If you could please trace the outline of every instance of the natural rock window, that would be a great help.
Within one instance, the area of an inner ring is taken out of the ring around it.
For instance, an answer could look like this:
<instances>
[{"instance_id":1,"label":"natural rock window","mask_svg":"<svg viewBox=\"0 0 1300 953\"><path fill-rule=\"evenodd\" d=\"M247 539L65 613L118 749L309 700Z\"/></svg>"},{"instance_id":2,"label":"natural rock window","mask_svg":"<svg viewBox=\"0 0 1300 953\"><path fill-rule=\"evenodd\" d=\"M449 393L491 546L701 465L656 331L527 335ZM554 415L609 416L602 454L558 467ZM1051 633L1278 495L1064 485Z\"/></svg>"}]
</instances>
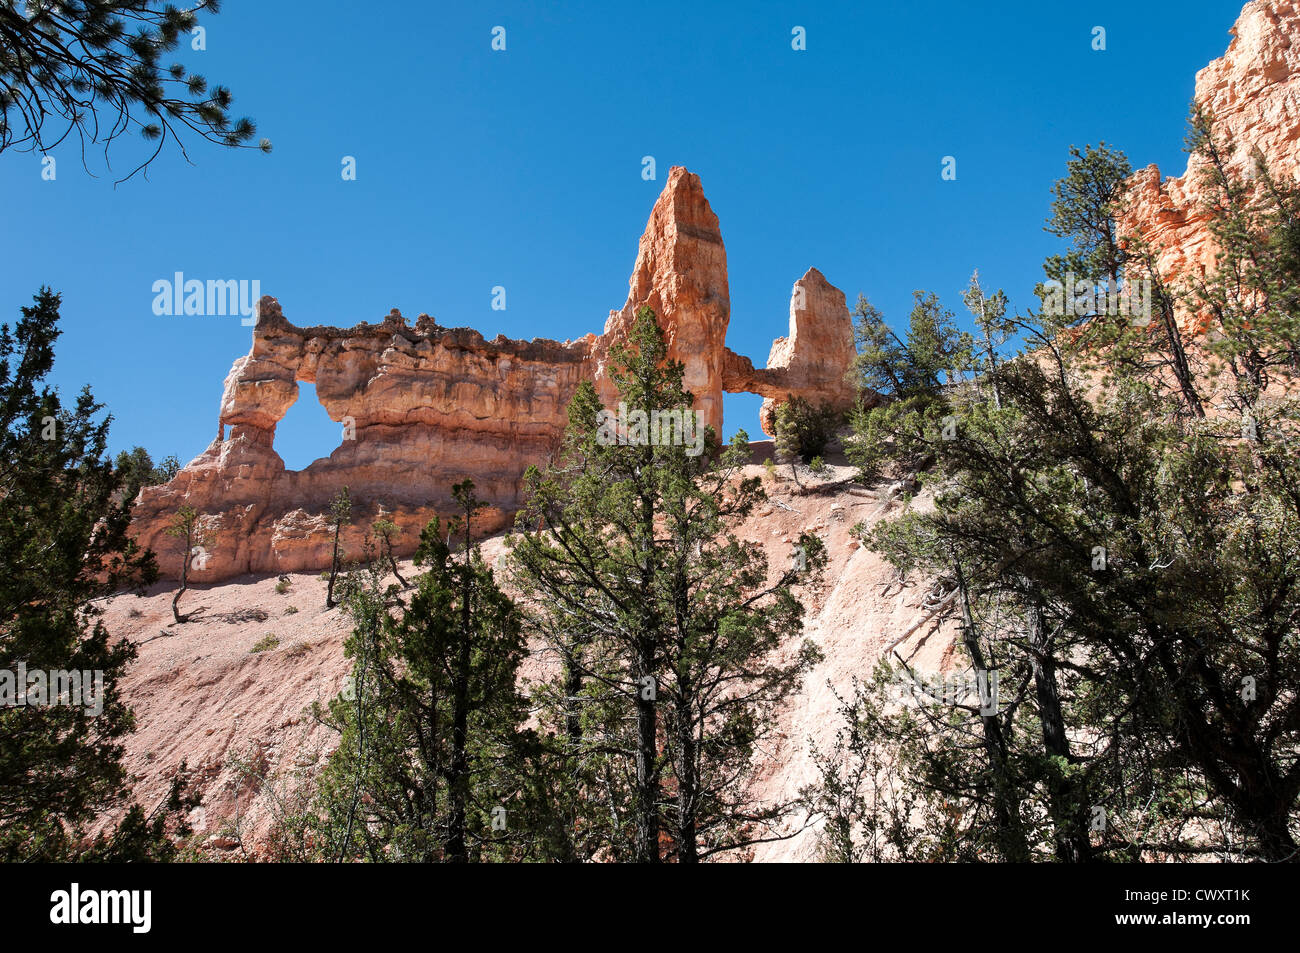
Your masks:
<instances>
[{"instance_id":1,"label":"natural rock window","mask_svg":"<svg viewBox=\"0 0 1300 953\"><path fill-rule=\"evenodd\" d=\"M314 383L298 382L298 397L277 425L273 445L288 470L301 471L318 459L327 458L340 445L343 425L332 420L318 399Z\"/></svg>"}]
</instances>

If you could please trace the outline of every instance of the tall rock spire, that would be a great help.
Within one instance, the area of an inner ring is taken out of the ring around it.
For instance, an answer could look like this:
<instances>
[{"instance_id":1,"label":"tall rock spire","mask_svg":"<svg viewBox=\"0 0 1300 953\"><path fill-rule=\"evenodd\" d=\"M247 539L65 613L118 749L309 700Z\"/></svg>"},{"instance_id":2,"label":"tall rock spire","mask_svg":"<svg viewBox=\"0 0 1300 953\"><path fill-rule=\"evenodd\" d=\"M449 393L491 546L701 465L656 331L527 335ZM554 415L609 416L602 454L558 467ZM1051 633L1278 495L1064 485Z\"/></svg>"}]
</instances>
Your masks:
<instances>
[{"instance_id":1,"label":"tall rock spire","mask_svg":"<svg viewBox=\"0 0 1300 953\"><path fill-rule=\"evenodd\" d=\"M693 395L704 424L714 427L721 437L723 417L722 388L725 342L730 313L726 255L717 218L703 192L699 176L681 167L673 167L663 190L652 209L639 245L626 303L620 311L611 311L597 350L597 388L605 400L614 396L603 357L612 345L625 338L641 305L653 307L666 334L669 358L685 365L684 385Z\"/></svg>"}]
</instances>

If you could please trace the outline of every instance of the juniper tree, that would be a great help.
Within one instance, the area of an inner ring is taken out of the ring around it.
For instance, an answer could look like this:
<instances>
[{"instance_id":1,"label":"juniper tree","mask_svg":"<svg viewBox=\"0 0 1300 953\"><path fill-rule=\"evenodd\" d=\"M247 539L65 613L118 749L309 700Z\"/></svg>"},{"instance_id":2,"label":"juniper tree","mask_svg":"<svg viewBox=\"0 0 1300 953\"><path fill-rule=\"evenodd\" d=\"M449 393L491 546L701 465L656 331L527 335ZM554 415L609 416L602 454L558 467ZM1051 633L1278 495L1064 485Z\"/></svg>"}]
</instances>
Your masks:
<instances>
[{"instance_id":1,"label":"juniper tree","mask_svg":"<svg viewBox=\"0 0 1300 953\"><path fill-rule=\"evenodd\" d=\"M916 428L942 429L949 394L960 381L960 374L971 367L973 342L969 335L957 329L950 314L933 294L915 290L906 338L900 338L886 323L882 314L861 297L856 310L855 335L859 351L853 369L861 388L879 394L882 402L858 410L852 419L855 438L847 447L847 455L866 477L876 476L890 457L909 478L926 462L921 458L912 458L903 452L901 438Z\"/></svg>"},{"instance_id":2,"label":"juniper tree","mask_svg":"<svg viewBox=\"0 0 1300 953\"><path fill-rule=\"evenodd\" d=\"M917 568L962 596L961 644L970 665L997 667L1003 689L1001 764L970 747L982 721L961 706L911 717L884 712L872 738L905 753L903 771L927 806L993 822L957 828L957 836L980 856L1008 858L1007 840L982 835L1004 829L999 789L1019 814L1030 851L1063 860L1169 858L1199 855L1294 860L1300 787L1300 703L1293 689L1300 665L1300 562L1293 542L1300 527L1300 465L1294 451L1300 430L1287 351L1293 345L1295 318L1289 275L1300 270L1289 236L1288 194L1263 169L1252 186L1234 182L1211 156L1209 176L1220 176L1212 226L1222 245L1217 268L1194 282L1186 301L1221 329L1207 344L1232 365L1236 412L1255 394L1268 402L1267 426L1251 431L1234 415L1195 415L1181 386L1170 386L1167 360L1134 360L1141 348L1135 336L1070 333L1053 320L1017 319L1025 352L992 371L1001 406L974 391L953 394L944 410L954 426L895 428L896 452L925 461L936 507L879 525L866 538L904 573ZM845 816L844 753L831 760L822 802ZM926 852L950 842L940 835L921 845ZM831 827L843 855L844 823ZM1251 369L1267 366L1270 388Z\"/></svg>"},{"instance_id":3,"label":"juniper tree","mask_svg":"<svg viewBox=\"0 0 1300 953\"><path fill-rule=\"evenodd\" d=\"M1179 801L1186 825L1214 809L1226 813L1245 839L1243 850L1276 860L1290 858L1296 849L1290 829L1300 787L1300 769L1294 757L1298 703L1288 688L1300 659L1294 652L1300 581L1292 539L1300 526L1294 458L1255 478L1255 491L1242 493L1243 459L1221 431L1185 424L1177 403L1140 379L1123 380L1112 395L1096 402L1023 360L1003 373L1000 383L1011 406L1001 417L977 409L961 415L957 440L930 443L949 491L940 493L935 511L879 530L873 541L901 565L949 566L939 545L956 550L962 563L980 568L979 595L988 612L1002 611L996 638L1037 683L1038 694L1024 702L1040 722L1049 813L1058 842L1078 836L1081 810L1102 810L1112 818L1098 849L1184 853L1198 849L1188 829L1168 841L1135 828L1152 822L1132 799L1138 791L1151 802Z\"/></svg>"},{"instance_id":4,"label":"juniper tree","mask_svg":"<svg viewBox=\"0 0 1300 953\"><path fill-rule=\"evenodd\" d=\"M146 0L1 0L0 5L0 153L10 149L46 153L76 133L84 160L87 145L104 144L106 152L114 140L133 129L157 145L151 154L124 178L128 179L156 158L169 138L175 141L183 155L187 155L183 137L190 134L229 147L244 147L256 135L256 124L248 117L231 120L231 91L220 84L209 89L207 80L176 62L166 63L166 57L198 30L198 14L219 12L218 0L200 0L189 9ZM257 148L270 152L270 140L261 139Z\"/></svg>"},{"instance_id":5,"label":"juniper tree","mask_svg":"<svg viewBox=\"0 0 1300 953\"><path fill-rule=\"evenodd\" d=\"M884 660L864 679L855 678L847 698L836 694L840 724L832 746L812 750L819 780L802 791L810 812L823 822L817 841L823 860L842 863L915 861L926 862L980 862L1027 859L1030 840L1039 834L1022 790L1004 783L1016 776L1017 764L990 765L978 728L979 686L962 684L956 679L932 685L900 660ZM1021 720L1015 707L998 710L999 730L1007 734L999 754L1014 756L1020 749ZM1012 807L1007 816L998 817L997 804Z\"/></svg>"},{"instance_id":6,"label":"juniper tree","mask_svg":"<svg viewBox=\"0 0 1300 953\"><path fill-rule=\"evenodd\" d=\"M935 510L909 513L864 532L868 544L885 554L903 575L920 569L947 595L937 601L958 615L959 672L971 685L998 686L991 698L944 699L922 696L919 704L899 710L888 705L888 692L916 680L902 659L884 661L873 679L858 687L843 709L855 729L839 751L824 756L822 784L813 797L830 816L827 845L838 856L852 856L880 834L847 821L861 801L875 796L877 780L861 776L885 749L899 752L898 776L917 812L915 831L891 830L888 846L906 860L1022 860L1048 852L1059 860L1087 860L1094 852L1088 837L1090 812L1096 806L1133 825L1150 819L1132 797L1171 790L1155 765L1164 757L1159 734L1137 716L1118 721L1111 713L1132 711L1139 690L1111 674L1117 660L1103 662L1073 625L1075 617L1046 579L1077 589L1089 570L1098 527L1111 525L1100 512L1091 530L1079 525L1079 489L1097 477L1082 468L1119 467L1096 456L1126 451L1124 436L1150 440L1148 406L1135 400L1117 410L1104 437L1091 432L1097 420L1081 397L1060 382L1070 374L1046 375L1035 362L1019 357L994 370L1001 408L975 390L945 400L946 430L917 423L894 430L895 453L927 461L922 479L936 488ZM1132 849L1132 839L1103 845L1112 852ZM1080 751L1080 737L1106 739ZM1101 791L1128 795L1125 804ZM1081 672L1110 676L1094 682ZM845 789L846 777L860 782Z\"/></svg>"},{"instance_id":7,"label":"juniper tree","mask_svg":"<svg viewBox=\"0 0 1300 953\"><path fill-rule=\"evenodd\" d=\"M627 343L611 351L611 378L620 401L630 407L626 434L612 428L592 385L581 385L570 407L563 447L553 464L526 475L527 501L511 544L515 581L524 595L529 620L561 666L546 713L580 782L578 819L609 816L610 854L649 863L661 860L666 845L679 862L693 862L777 836L790 804L756 804L748 793L749 767L757 746L771 729L773 709L818 656L807 641L784 662L774 650L800 633L802 609L794 589L822 566L825 553L817 537L803 535L789 567L770 573L764 555L734 536L735 525L763 498L760 480L739 473L749 453L743 431L723 451L710 430L702 455L663 434L648 434L644 422L674 412L691 412L693 397L682 387L682 365L667 360L664 335L651 308L640 309Z\"/></svg>"},{"instance_id":8,"label":"juniper tree","mask_svg":"<svg viewBox=\"0 0 1300 953\"><path fill-rule=\"evenodd\" d=\"M793 466L796 461L807 463L822 455L844 421L846 415L827 403L815 404L802 397L787 395L787 399L776 408L775 447L779 459L790 461Z\"/></svg>"},{"instance_id":9,"label":"juniper tree","mask_svg":"<svg viewBox=\"0 0 1300 953\"><path fill-rule=\"evenodd\" d=\"M74 670L103 672L102 710L95 715L79 704L0 707L0 856L8 860L120 859L167 856L169 823L176 818L165 803L150 819L130 810L124 823L96 843L83 836L88 822L97 815L126 807L122 743L134 723L118 683L137 651L132 641L113 637L102 622L102 598L121 591L140 591L157 577L153 554L140 549L128 534L132 500L122 493L122 479L107 453L110 419L86 388L69 407L46 382L53 366L60 298L43 288L15 325L0 325L0 582L0 669L13 677L19 662L30 670Z\"/></svg>"}]
</instances>

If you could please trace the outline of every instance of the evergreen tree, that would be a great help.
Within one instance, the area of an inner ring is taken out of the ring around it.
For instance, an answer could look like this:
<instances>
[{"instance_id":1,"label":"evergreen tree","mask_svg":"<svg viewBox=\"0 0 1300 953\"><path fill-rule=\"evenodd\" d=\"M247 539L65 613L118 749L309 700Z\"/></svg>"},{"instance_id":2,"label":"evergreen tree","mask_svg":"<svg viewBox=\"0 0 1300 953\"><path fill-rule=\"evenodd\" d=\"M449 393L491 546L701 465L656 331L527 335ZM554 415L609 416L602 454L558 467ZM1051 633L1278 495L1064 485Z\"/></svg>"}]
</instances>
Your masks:
<instances>
[{"instance_id":1,"label":"evergreen tree","mask_svg":"<svg viewBox=\"0 0 1300 953\"><path fill-rule=\"evenodd\" d=\"M802 536L791 567L771 575L763 555L734 537L733 527L763 496L760 480L738 475L749 453L743 431L721 452L710 430L705 454L653 427L652 421L691 411L693 399L682 387L682 365L667 361L665 339L651 308L640 309L627 344L612 351L612 381L628 412L626 431L610 421L590 383L580 387L572 403L563 448L552 466L527 473L528 501L512 544L512 561L530 621L561 666L544 714L569 762L570 792L583 805L571 814L576 824L606 814L607 855L646 863L662 860L666 847L678 862L693 862L777 836L790 804L756 805L747 792L748 768L757 746L770 730L772 710L819 656L809 642L787 663L774 659L774 649L800 631L802 610L793 589L824 563L824 551L817 537Z\"/></svg>"},{"instance_id":2,"label":"evergreen tree","mask_svg":"<svg viewBox=\"0 0 1300 953\"><path fill-rule=\"evenodd\" d=\"M403 589L409 589L410 585L402 576L398 567L393 543L395 538L400 534L401 530L395 523L385 518L381 518L372 523L371 530L379 548L379 556L381 563L387 566Z\"/></svg>"},{"instance_id":3,"label":"evergreen tree","mask_svg":"<svg viewBox=\"0 0 1300 953\"><path fill-rule=\"evenodd\" d=\"M1001 699L991 714L950 700L900 712L860 694L849 702L851 734L842 749L823 756L825 783L812 795L828 816L827 847L835 856L857 856L880 835L852 821L862 779L882 745L901 752L900 774L920 801L921 835L890 839L890 849L926 857L1010 858L1047 855L1059 860L1181 858L1202 854L1294 861L1300 770L1295 758L1300 704L1292 690L1300 663L1300 570L1293 541L1300 524L1294 373L1287 356L1294 339L1286 190L1259 171L1254 186L1238 183L1209 156L1210 177L1220 176L1213 226L1222 246L1218 269L1194 282L1191 296L1223 330L1209 342L1234 373L1233 415L1197 415L1166 355L1143 361L1140 338L1095 316L1078 335L1048 317L1016 319L1026 351L987 373L1001 401L990 400L990 390L954 392L947 401L948 432L916 426L894 430L898 454L925 461L924 478L935 488L935 508L877 525L866 538L904 573L918 569L939 582L945 604L960 612L962 653L972 672L998 673ZM1235 413L1254 397L1267 404L1267 425L1244 428ZM875 684L892 683L896 674L882 668ZM1146 348L1168 335L1159 325Z\"/></svg>"},{"instance_id":4,"label":"evergreen tree","mask_svg":"<svg viewBox=\"0 0 1300 953\"><path fill-rule=\"evenodd\" d=\"M121 477L123 486L122 495L133 499L142 487L156 485L170 481L179 470L179 463L176 457L169 455L156 466L147 450L137 445L130 451L120 451L114 462L114 467Z\"/></svg>"},{"instance_id":5,"label":"evergreen tree","mask_svg":"<svg viewBox=\"0 0 1300 953\"><path fill-rule=\"evenodd\" d=\"M98 419L103 407L84 389L70 407L45 382L53 366L60 298L43 288L15 326L0 325L0 570L0 672L15 680L20 663L30 671L73 670L103 673L102 706L34 703L0 708L0 859L35 860L157 858L171 855L167 836L184 804L163 804L150 820L133 810L114 833L91 844L84 836L85 825L98 814L125 807L122 741L134 724L118 683L137 650L129 640L113 639L101 620L101 598L128 589L140 591L157 577L152 553L141 551L128 534L132 500L122 493L122 479L107 453L109 418Z\"/></svg>"},{"instance_id":6,"label":"evergreen tree","mask_svg":"<svg viewBox=\"0 0 1300 953\"><path fill-rule=\"evenodd\" d=\"M846 415L825 403L816 405L801 397L787 395L787 399L776 408L775 449L781 461L808 463L822 455L844 422Z\"/></svg>"},{"instance_id":7,"label":"evergreen tree","mask_svg":"<svg viewBox=\"0 0 1300 953\"><path fill-rule=\"evenodd\" d=\"M1153 375L1153 380L1166 383L1156 372L1166 374L1182 399L1182 411L1194 417L1204 417L1203 401L1197 385L1198 368L1193 367L1177 311L1177 294L1157 264L1160 250L1143 237L1126 231L1127 192L1131 166L1123 153L1104 144L1072 149L1066 176L1054 185L1055 199L1045 230L1072 242L1066 254L1049 256L1043 267L1047 278L1057 283L1056 308L1043 307L1043 332L1053 334L1068 325L1076 325L1088 350L1077 355L1104 356L1105 367L1095 363L1087 368L1103 374L1107 368L1124 366ZM1141 293L1141 282L1149 282L1151 314L1121 313L1119 287L1145 305L1148 295ZM1038 294L1046 301L1054 300L1041 286Z\"/></svg>"},{"instance_id":8,"label":"evergreen tree","mask_svg":"<svg viewBox=\"0 0 1300 953\"><path fill-rule=\"evenodd\" d=\"M356 570L342 582L343 601L357 625L345 646L354 666L350 689L331 702L324 720L340 732L340 743L325 769L314 812L321 853L329 860L349 859L462 862L540 857L548 809L528 777L535 772L538 745L533 733L523 728L528 710L515 685L525 650L517 609L496 583L473 541L472 519L481 506L468 480L453 488L461 512L445 532L436 517L423 531L415 562L422 568L404 612L389 613L396 587L386 594L379 587L380 570Z\"/></svg>"},{"instance_id":9,"label":"evergreen tree","mask_svg":"<svg viewBox=\"0 0 1300 953\"><path fill-rule=\"evenodd\" d=\"M1001 289L990 296L985 294L976 270L963 294L963 301L975 319L979 334L972 358L972 368L981 380L981 385L989 387L994 408L999 410L1001 403L995 377L1002 349L1015 337L1015 321L1007 317L1008 298Z\"/></svg>"},{"instance_id":10,"label":"evergreen tree","mask_svg":"<svg viewBox=\"0 0 1300 953\"><path fill-rule=\"evenodd\" d=\"M1127 380L1113 396L1092 405L1081 391L1021 360L999 380L1010 407L1000 416L975 407L961 415L958 440L930 442L945 487L934 511L879 528L871 540L901 566L951 573L954 566L978 567L971 599L990 620L988 633L971 635L971 620L962 623L967 653L980 644L1009 657L1001 676L1035 689L1020 707L1038 723L1003 784L1029 794L1041 778L1060 858L1080 859L1090 852L1079 840L1084 810L1110 818L1098 848L1128 855L1145 850L1187 853L1196 847L1185 829L1168 842L1150 832L1171 829L1143 811L1142 804L1181 802L1184 827L1212 802L1231 815L1249 850L1271 859L1289 858L1295 850L1289 827L1300 783L1291 755L1294 698L1276 690L1294 671L1294 608L1300 598L1290 542L1300 514L1285 487L1295 479L1296 462L1260 479L1258 494L1241 493L1242 458L1220 433L1183 424L1175 398L1156 396L1141 379Z\"/></svg>"},{"instance_id":11,"label":"evergreen tree","mask_svg":"<svg viewBox=\"0 0 1300 953\"><path fill-rule=\"evenodd\" d=\"M175 623L179 624L189 621L191 615L182 615L178 610L179 601L188 588L189 572L205 541L199 522L199 514L190 505L183 505L175 513L165 532L169 536L178 539L182 554L178 587L172 602L172 609Z\"/></svg>"},{"instance_id":12,"label":"evergreen tree","mask_svg":"<svg viewBox=\"0 0 1300 953\"><path fill-rule=\"evenodd\" d=\"M251 118L230 119L232 96L226 86L209 87L203 76L189 72L179 63L164 65L163 58L198 28L198 13L218 13L218 0L200 0L190 10L146 0L3 0L0 4L0 153L11 148L47 153L75 132L85 155L86 145L108 144L133 128L158 145L125 179L129 178L155 159L168 139L175 139L184 154L181 136L190 133L223 146L242 147L254 137L257 128ZM270 152L270 140L262 139L257 148Z\"/></svg>"},{"instance_id":13,"label":"evergreen tree","mask_svg":"<svg viewBox=\"0 0 1300 953\"><path fill-rule=\"evenodd\" d=\"M923 457L911 457L904 448L910 434L922 430L945 430L949 396L962 379L962 373L972 367L974 343L969 335L956 329L951 313L944 309L934 294L916 290L906 338L901 340L887 325L881 313L860 297L854 331L859 350L854 367L862 388L880 395L882 402L857 410L852 421L855 438L845 447L849 458L867 478L878 476L886 462L893 462L909 480L928 461Z\"/></svg>"},{"instance_id":14,"label":"evergreen tree","mask_svg":"<svg viewBox=\"0 0 1300 953\"><path fill-rule=\"evenodd\" d=\"M1185 304L1205 321L1210 350L1230 376L1232 409L1242 418L1243 432L1252 442L1267 444L1278 401L1268 392L1274 376L1289 377L1300 371L1300 223L1300 186L1274 175L1257 151L1254 156L1249 180L1233 172L1234 143L1218 135L1212 116L1199 108L1193 110L1189 149L1200 161L1210 229L1217 243L1216 266L1209 275L1193 275Z\"/></svg>"},{"instance_id":15,"label":"evergreen tree","mask_svg":"<svg viewBox=\"0 0 1300 953\"><path fill-rule=\"evenodd\" d=\"M1049 256L1044 268L1050 278L1063 281L1068 273L1081 280L1117 282L1124 277L1129 259L1124 247L1121 221L1127 202L1127 183L1133 171L1125 155L1102 142L1096 147L1089 145L1082 150L1071 145L1066 176L1054 183L1051 211L1045 230L1058 237L1069 240L1070 248L1062 255Z\"/></svg>"},{"instance_id":16,"label":"evergreen tree","mask_svg":"<svg viewBox=\"0 0 1300 953\"><path fill-rule=\"evenodd\" d=\"M331 610L338 604L335 598L335 588L346 556L342 543L343 528L351 523L352 504L348 487L344 486L331 502L328 520L333 532L331 559L327 589L326 607Z\"/></svg>"}]
</instances>

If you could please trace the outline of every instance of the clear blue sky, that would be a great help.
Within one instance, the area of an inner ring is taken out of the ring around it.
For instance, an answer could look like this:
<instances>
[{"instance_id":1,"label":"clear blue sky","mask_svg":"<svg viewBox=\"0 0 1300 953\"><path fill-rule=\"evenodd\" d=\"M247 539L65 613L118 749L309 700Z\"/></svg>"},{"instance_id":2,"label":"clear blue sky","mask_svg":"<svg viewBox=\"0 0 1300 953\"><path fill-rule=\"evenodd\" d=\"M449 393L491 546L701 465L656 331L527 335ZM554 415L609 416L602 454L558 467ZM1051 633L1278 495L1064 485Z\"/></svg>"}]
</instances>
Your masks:
<instances>
[{"instance_id":1,"label":"clear blue sky","mask_svg":"<svg viewBox=\"0 0 1300 953\"><path fill-rule=\"evenodd\" d=\"M191 165L170 151L143 177L117 187L99 161L87 176L72 145L56 151L58 179L42 182L39 155L1 154L0 320L12 321L42 283L65 295L55 379L67 396L87 382L114 415L114 450L139 445L189 461L215 436L222 383L232 361L248 351L251 331L233 317L155 317L151 284L178 271L195 278L257 278L299 325L379 321L392 307L495 335L565 339L601 329L609 310L623 304L639 235L672 164L698 172L721 225L731 271L731 348L764 364L772 338L786 333L790 285L813 264L853 300L864 291L894 324L905 321L912 289L935 290L953 311L973 268L1023 308L1056 241L1041 230L1052 182L1062 174L1069 145L1105 140L1126 150L1135 168L1157 161L1165 175L1182 173L1184 121L1196 71L1225 50L1239 2L913 3L344 3L298 4L228 0L221 15L207 19L207 51L182 50L176 58L236 93L235 112L252 115L275 146L271 156L191 143ZM340 433L306 387L275 442L291 468L300 468L338 445ZM758 435L756 397L727 397L727 427ZM120 176L139 147L133 144L111 154ZM658 181L641 180L643 155L657 158ZM945 155L957 157L957 181L940 180ZM492 311L490 291L506 286L508 310ZM340 178L345 154L357 157L357 181ZM506 52L489 49L496 25L506 27ZM806 28L807 51L790 49L794 26ZM1090 49L1096 25L1107 29L1107 51Z\"/></svg>"}]
</instances>

